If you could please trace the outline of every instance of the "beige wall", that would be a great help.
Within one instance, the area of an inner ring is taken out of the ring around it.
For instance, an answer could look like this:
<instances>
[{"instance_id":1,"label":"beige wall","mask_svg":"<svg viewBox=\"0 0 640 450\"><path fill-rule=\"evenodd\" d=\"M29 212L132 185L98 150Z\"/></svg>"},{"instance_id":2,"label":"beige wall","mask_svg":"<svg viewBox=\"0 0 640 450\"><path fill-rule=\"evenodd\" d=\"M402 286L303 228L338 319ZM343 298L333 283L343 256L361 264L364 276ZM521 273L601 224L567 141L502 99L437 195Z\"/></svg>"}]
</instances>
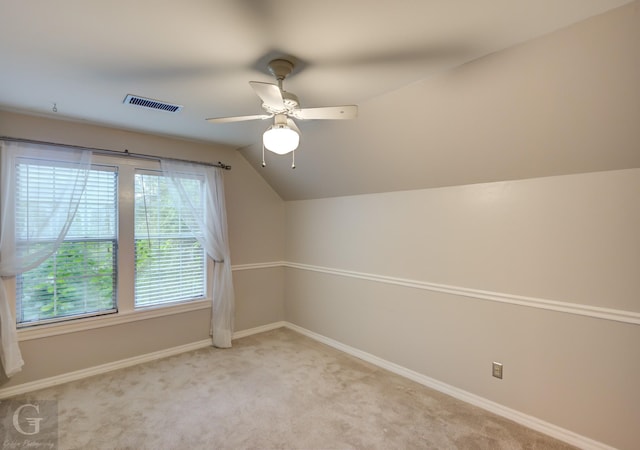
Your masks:
<instances>
[{"instance_id":1,"label":"beige wall","mask_svg":"<svg viewBox=\"0 0 640 450\"><path fill-rule=\"evenodd\" d=\"M222 161L233 166L232 170L225 173L225 187L232 262L233 266L283 259L283 219L284 203L247 162L234 149L113 129L75 122L55 120L0 111L0 136L29 139L123 151L127 149L131 152L211 162ZM20 384L166 349L207 339L211 313L205 309L96 329L25 341L20 343L25 365L23 371L10 380L0 384L2 389ZM238 331L283 320L282 281L283 269L274 268L265 281L266 271L241 271L233 274L236 292L236 330Z\"/></svg>"},{"instance_id":2,"label":"beige wall","mask_svg":"<svg viewBox=\"0 0 640 450\"><path fill-rule=\"evenodd\" d=\"M469 392L598 441L620 448L637 449L640 442L640 247L640 83L640 1L362 103L358 120L350 127L355 145L388 154L388 158L362 158L359 153L344 151L339 158L321 162L316 171L319 181L331 178L330 164L355 168L347 181L321 184L324 199L286 202L285 260L312 268L287 268L285 287L285 320ZM505 377L501 382L491 376L491 361L504 362ZM360 196L341 196L341 191L356 193L387 192ZM284 199L296 199L296 192L282 189ZM601 318L610 311L622 321ZM418 188L461 185L427 190Z\"/></svg>"},{"instance_id":3,"label":"beige wall","mask_svg":"<svg viewBox=\"0 0 640 450\"><path fill-rule=\"evenodd\" d=\"M286 202L286 260L295 263L455 287L475 290L464 296L294 268L287 269L285 314L288 321L451 385L602 442L622 448L632 448L640 442L637 420L640 416L640 325L477 298L478 290L504 294L512 301L521 296L640 313L640 169L626 170L434 189L293 202ZM491 361L502 361L506 377L501 381L491 376Z\"/></svg>"}]
</instances>

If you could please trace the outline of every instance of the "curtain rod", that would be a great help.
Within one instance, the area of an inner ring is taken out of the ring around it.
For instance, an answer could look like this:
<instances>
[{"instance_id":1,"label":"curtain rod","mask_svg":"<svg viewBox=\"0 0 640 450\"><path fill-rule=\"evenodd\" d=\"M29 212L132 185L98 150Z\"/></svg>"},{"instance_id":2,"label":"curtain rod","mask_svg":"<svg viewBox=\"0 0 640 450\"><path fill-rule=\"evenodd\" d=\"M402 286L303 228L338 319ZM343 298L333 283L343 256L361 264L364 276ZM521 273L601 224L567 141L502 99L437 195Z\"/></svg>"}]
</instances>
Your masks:
<instances>
[{"instance_id":1,"label":"curtain rod","mask_svg":"<svg viewBox=\"0 0 640 450\"><path fill-rule=\"evenodd\" d=\"M231 166L223 163L219 161L217 164L198 161L174 158L167 158L150 155L129 152L127 149L120 151L107 149L88 147L73 145L63 144L52 142L41 141L3 136L0 136L0 140L18 142L46 145L89 150L99 154L123 156L144 159L159 161L163 159L165 160L190 163L220 168L226 170L231 170Z\"/></svg>"}]
</instances>

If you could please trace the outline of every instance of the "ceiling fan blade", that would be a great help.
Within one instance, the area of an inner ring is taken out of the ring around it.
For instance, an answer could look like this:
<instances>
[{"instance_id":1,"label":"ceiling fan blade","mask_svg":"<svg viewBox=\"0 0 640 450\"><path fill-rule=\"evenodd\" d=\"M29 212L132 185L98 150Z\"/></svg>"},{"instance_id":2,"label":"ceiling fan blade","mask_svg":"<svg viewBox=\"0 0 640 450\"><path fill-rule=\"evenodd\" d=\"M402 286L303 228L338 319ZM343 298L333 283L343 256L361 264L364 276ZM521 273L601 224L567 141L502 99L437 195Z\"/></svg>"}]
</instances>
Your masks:
<instances>
[{"instance_id":1,"label":"ceiling fan blade","mask_svg":"<svg viewBox=\"0 0 640 450\"><path fill-rule=\"evenodd\" d=\"M262 100L264 104L275 110L285 110L284 102L280 88L274 84L252 81L249 82L256 93Z\"/></svg>"},{"instance_id":2,"label":"ceiling fan blade","mask_svg":"<svg viewBox=\"0 0 640 450\"><path fill-rule=\"evenodd\" d=\"M268 119L274 116L267 114L262 114L260 115L255 115L239 116L229 117L209 118L205 120L212 123L226 123L246 121L252 120L263 119Z\"/></svg>"},{"instance_id":3,"label":"ceiling fan blade","mask_svg":"<svg viewBox=\"0 0 640 450\"><path fill-rule=\"evenodd\" d=\"M345 105L343 106L322 107L312 108L305 108L294 111L293 116L299 119L328 119L332 120L349 119L357 118L358 108L356 105Z\"/></svg>"},{"instance_id":4,"label":"ceiling fan blade","mask_svg":"<svg viewBox=\"0 0 640 450\"><path fill-rule=\"evenodd\" d=\"M287 125L292 129L298 133L298 135L301 135L301 131L300 130L297 126L295 122L291 118L287 118Z\"/></svg>"}]
</instances>

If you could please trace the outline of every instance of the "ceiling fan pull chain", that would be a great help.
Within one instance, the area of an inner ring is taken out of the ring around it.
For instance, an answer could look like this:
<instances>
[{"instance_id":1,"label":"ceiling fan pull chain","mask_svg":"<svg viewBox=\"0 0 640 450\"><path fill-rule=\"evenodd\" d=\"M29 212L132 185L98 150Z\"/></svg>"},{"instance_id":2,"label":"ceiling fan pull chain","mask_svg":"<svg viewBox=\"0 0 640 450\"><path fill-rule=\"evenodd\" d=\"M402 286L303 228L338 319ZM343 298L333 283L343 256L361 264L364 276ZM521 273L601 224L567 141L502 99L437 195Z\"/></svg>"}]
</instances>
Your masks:
<instances>
[{"instance_id":1,"label":"ceiling fan pull chain","mask_svg":"<svg viewBox=\"0 0 640 450\"><path fill-rule=\"evenodd\" d=\"M263 168L266 167L265 156L265 147L263 142L262 149L262 166Z\"/></svg>"},{"instance_id":2,"label":"ceiling fan pull chain","mask_svg":"<svg viewBox=\"0 0 640 450\"><path fill-rule=\"evenodd\" d=\"M292 153L292 167L290 168L294 169L296 168L295 163L295 150L293 150Z\"/></svg>"}]
</instances>

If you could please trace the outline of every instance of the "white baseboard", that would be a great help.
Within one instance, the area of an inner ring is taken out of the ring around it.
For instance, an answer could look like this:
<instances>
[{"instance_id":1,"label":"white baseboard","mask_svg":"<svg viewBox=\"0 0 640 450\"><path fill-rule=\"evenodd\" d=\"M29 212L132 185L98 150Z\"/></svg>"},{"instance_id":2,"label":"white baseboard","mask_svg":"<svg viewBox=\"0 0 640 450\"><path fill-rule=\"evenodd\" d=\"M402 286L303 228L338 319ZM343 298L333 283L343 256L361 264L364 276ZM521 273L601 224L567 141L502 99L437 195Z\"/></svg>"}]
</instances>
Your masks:
<instances>
[{"instance_id":1,"label":"white baseboard","mask_svg":"<svg viewBox=\"0 0 640 450\"><path fill-rule=\"evenodd\" d=\"M239 339L245 337L256 334L269 331L280 328L285 327L288 323L284 321L280 321L269 324L237 332L234 332L233 336L233 340Z\"/></svg>"},{"instance_id":2,"label":"white baseboard","mask_svg":"<svg viewBox=\"0 0 640 450\"><path fill-rule=\"evenodd\" d=\"M297 332L336 349L428 387L506 418L532 429L585 450L615 450L614 448L586 437L510 408L442 382L350 346L291 323L285 322L285 327Z\"/></svg>"},{"instance_id":3,"label":"white baseboard","mask_svg":"<svg viewBox=\"0 0 640 450\"><path fill-rule=\"evenodd\" d=\"M211 339L200 341L154 352L96 366L67 373L47 378L0 389L0 399L2 399L66 383L128 367L164 358L186 352L206 347L212 345Z\"/></svg>"},{"instance_id":4,"label":"white baseboard","mask_svg":"<svg viewBox=\"0 0 640 450\"><path fill-rule=\"evenodd\" d=\"M204 340L158 351L108 363L59 375L4 388L0 388L0 400L19 395L81 379L148 362L194 350L211 346L212 344L210 339ZM233 333L233 340L283 327L285 326L285 322L277 322L241 331Z\"/></svg>"},{"instance_id":5,"label":"white baseboard","mask_svg":"<svg viewBox=\"0 0 640 450\"><path fill-rule=\"evenodd\" d=\"M552 424L434 379L396 364L286 321L281 321L233 333L233 340L285 327L343 352L448 395L474 405L555 438L576 446L585 450L615 450L614 448ZM0 400L30 392L101 374L128 367L211 346L211 339L196 342L129 358L39 380L5 388L0 388Z\"/></svg>"}]
</instances>

